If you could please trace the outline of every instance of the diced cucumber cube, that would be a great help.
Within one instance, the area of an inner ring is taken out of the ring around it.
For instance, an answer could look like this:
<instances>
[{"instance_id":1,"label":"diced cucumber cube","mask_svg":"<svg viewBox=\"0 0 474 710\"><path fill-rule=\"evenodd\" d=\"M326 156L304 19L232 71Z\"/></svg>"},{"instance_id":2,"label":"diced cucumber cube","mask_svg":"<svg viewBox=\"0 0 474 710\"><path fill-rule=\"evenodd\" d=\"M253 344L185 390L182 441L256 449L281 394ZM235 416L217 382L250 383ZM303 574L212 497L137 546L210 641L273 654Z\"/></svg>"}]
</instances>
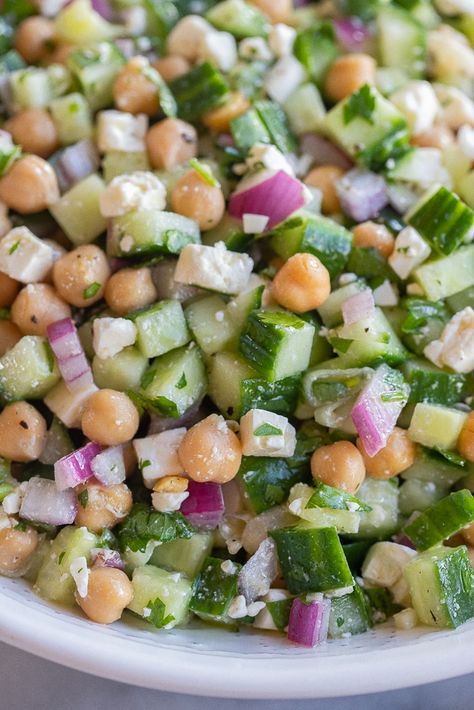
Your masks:
<instances>
[{"instance_id":1,"label":"diced cucumber cube","mask_svg":"<svg viewBox=\"0 0 474 710\"><path fill-rule=\"evenodd\" d=\"M205 368L199 349L192 344L189 347L171 351L155 360L142 378L140 393L152 406L165 416L179 417L194 404L200 401L206 391L207 385L207 380Z\"/></svg>"},{"instance_id":2,"label":"diced cucumber cube","mask_svg":"<svg viewBox=\"0 0 474 710\"><path fill-rule=\"evenodd\" d=\"M99 45L75 49L67 58L67 66L74 76L93 111L108 107L113 101L112 91L115 78L125 63L125 58L116 46L107 42L101 42Z\"/></svg>"},{"instance_id":3,"label":"diced cucumber cube","mask_svg":"<svg viewBox=\"0 0 474 710\"><path fill-rule=\"evenodd\" d=\"M148 359L136 348L132 346L124 349L113 357L102 359L95 356L92 362L92 368L94 380L99 388L107 388L119 391L133 390L138 388L142 377L148 365Z\"/></svg>"},{"instance_id":4,"label":"diced cucumber cube","mask_svg":"<svg viewBox=\"0 0 474 710\"><path fill-rule=\"evenodd\" d=\"M221 350L225 349L226 345L233 336L233 328L227 313L226 312L227 304L220 296L214 295L194 302L185 309L185 315L189 326L199 346L207 355L211 355Z\"/></svg>"},{"instance_id":5,"label":"diced cucumber cube","mask_svg":"<svg viewBox=\"0 0 474 710\"><path fill-rule=\"evenodd\" d=\"M366 282L360 278L350 283L332 291L326 300L317 310L325 326L330 327L334 327L339 325L343 322L342 313L342 304L351 296L367 288Z\"/></svg>"},{"instance_id":6,"label":"diced cucumber cube","mask_svg":"<svg viewBox=\"0 0 474 710\"><path fill-rule=\"evenodd\" d=\"M33 67L29 67L15 71L10 74L10 84L13 95L14 104L20 109L35 108L42 108L47 106L53 98L53 94L49 76L45 69Z\"/></svg>"},{"instance_id":7,"label":"diced cucumber cube","mask_svg":"<svg viewBox=\"0 0 474 710\"><path fill-rule=\"evenodd\" d=\"M137 329L137 344L143 355L148 358L157 357L188 343L191 337L180 301L172 300L164 300L142 311L130 315L129 318L134 322Z\"/></svg>"},{"instance_id":8,"label":"diced cucumber cube","mask_svg":"<svg viewBox=\"0 0 474 710\"><path fill-rule=\"evenodd\" d=\"M467 418L467 414L458 410L442 406L429 403L418 403L415 407L408 431L410 438L414 441L428 447L449 450L455 448L458 439L464 424Z\"/></svg>"},{"instance_id":9,"label":"diced cucumber cube","mask_svg":"<svg viewBox=\"0 0 474 710\"><path fill-rule=\"evenodd\" d=\"M339 54L339 49L337 45L335 32L332 23L324 21L301 30L296 37L293 50L295 56L305 68L311 79L317 83L321 83L323 80L329 67Z\"/></svg>"},{"instance_id":10,"label":"diced cucumber cube","mask_svg":"<svg viewBox=\"0 0 474 710\"><path fill-rule=\"evenodd\" d=\"M55 18L54 27L56 37L64 43L78 45L88 45L94 42L98 42L112 38L123 33L124 28L107 22L100 14L93 9L92 4L89 0L74 0L76 1L64 7Z\"/></svg>"},{"instance_id":11,"label":"diced cucumber cube","mask_svg":"<svg viewBox=\"0 0 474 710\"><path fill-rule=\"evenodd\" d=\"M427 361L417 360L410 360L403 364L401 368L406 381L410 386L409 402L425 402L447 406L455 404L463 400L472 388L472 383L467 375L459 374L444 370L438 368Z\"/></svg>"},{"instance_id":12,"label":"diced cucumber cube","mask_svg":"<svg viewBox=\"0 0 474 710\"><path fill-rule=\"evenodd\" d=\"M419 550L423 551L442 542L473 522L474 522L474 498L470 491L464 489L450 494L430 506L414 520L404 527L404 533L409 537Z\"/></svg>"},{"instance_id":13,"label":"diced cucumber cube","mask_svg":"<svg viewBox=\"0 0 474 710\"><path fill-rule=\"evenodd\" d=\"M118 257L140 255L150 255L164 253L179 254L186 244L200 243L200 233L197 223L181 215L169 212L156 210L137 210L112 220L111 238L107 248L110 255Z\"/></svg>"},{"instance_id":14,"label":"diced cucumber cube","mask_svg":"<svg viewBox=\"0 0 474 710\"><path fill-rule=\"evenodd\" d=\"M469 245L456 251L448 256L424 263L413 271L413 276L425 293L427 298L433 301L442 300L474 285L474 245Z\"/></svg>"},{"instance_id":15,"label":"diced cucumber cube","mask_svg":"<svg viewBox=\"0 0 474 710\"><path fill-rule=\"evenodd\" d=\"M223 2L219 2L206 13L206 19L219 30L229 32L234 35L237 39L242 39L247 37L264 36L268 34L270 27L266 16L258 8L244 0L224 0Z\"/></svg>"},{"instance_id":16,"label":"diced cucumber cube","mask_svg":"<svg viewBox=\"0 0 474 710\"><path fill-rule=\"evenodd\" d=\"M369 512L361 512L359 531L357 537L362 538L369 538L386 539L395 532L398 526L398 504L399 490L397 480L392 479L387 481L366 478L357 493L358 498L373 509Z\"/></svg>"},{"instance_id":17,"label":"diced cucumber cube","mask_svg":"<svg viewBox=\"0 0 474 710\"><path fill-rule=\"evenodd\" d=\"M66 526L62 529L54 540L39 570L35 584L35 588L42 597L49 600L72 606L74 602L75 583L70 573L70 564L77 557L85 556L89 561L92 548L96 547L98 542L97 536L85 527Z\"/></svg>"},{"instance_id":18,"label":"diced cucumber cube","mask_svg":"<svg viewBox=\"0 0 474 710\"><path fill-rule=\"evenodd\" d=\"M209 556L205 561L200 574L195 581L193 587L193 592L189 607L191 611L204 620L219 622L224 622L228 621L227 613L234 597L238 594L237 584L238 575L241 565L235 562L235 572L229 574L222 569L223 560Z\"/></svg>"},{"instance_id":19,"label":"diced cucumber cube","mask_svg":"<svg viewBox=\"0 0 474 710\"><path fill-rule=\"evenodd\" d=\"M328 634L329 638L340 638L345 637L349 633L351 636L366 632L372 626L372 622L368 605L363 592L360 586L355 583L353 591L349 594L338 597L336 596L331 599L331 609L330 613Z\"/></svg>"},{"instance_id":20,"label":"diced cucumber cube","mask_svg":"<svg viewBox=\"0 0 474 710\"><path fill-rule=\"evenodd\" d=\"M311 83L305 83L298 87L291 95L284 105L284 109L287 115L291 128L295 134L300 135L304 133L318 130L326 113L324 103L316 86Z\"/></svg>"},{"instance_id":21,"label":"diced cucumber cube","mask_svg":"<svg viewBox=\"0 0 474 710\"><path fill-rule=\"evenodd\" d=\"M91 110L86 100L82 94L78 93L73 93L65 96L54 99L49 106L58 135L59 140L62 145L69 145L86 138L91 138L93 133L93 127Z\"/></svg>"},{"instance_id":22,"label":"diced cucumber cube","mask_svg":"<svg viewBox=\"0 0 474 710\"><path fill-rule=\"evenodd\" d=\"M312 325L291 313L280 311L253 311L250 315L240 338L240 351L249 362L262 376L270 381L280 380L299 373L306 369L309 363L315 329Z\"/></svg>"},{"instance_id":23,"label":"diced cucumber cube","mask_svg":"<svg viewBox=\"0 0 474 710\"><path fill-rule=\"evenodd\" d=\"M418 617L422 623L443 628L455 628L474 616L474 571L465 547L450 548L446 547L438 547L417 556L405 567L404 572L410 591L411 600Z\"/></svg>"},{"instance_id":24,"label":"diced cucumber cube","mask_svg":"<svg viewBox=\"0 0 474 710\"><path fill-rule=\"evenodd\" d=\"M282 503L286 500L292 487L304 478L299 470L293 470L288 464L288 459L267 457L243 457L238 475L242 482L251 506L257 514Z\"/></svg>"},{"instance_id":25,"label":"diced cucumber cube","mask_svg":"<svg viewBox=\"0 0 474 710\"><path fill-rule=\"evenodd\" d=\"M151 167L148 159L148 155L144 152L109 151L105 154L102 162L103 176L105 182L108 183L115 177L119 175L132 173L138 171L150 171Z\"/></svg>"},{"instance_id":26,"label":"diced cucumber cube","mask_svg":"<svg viewBox=\"0 0 474 710\"><path fill-rule=\"evenodd\" d=\"M447 490L468 473L471 467L467 468L450 461L439 452L429 449L418 447L417 456L413 464L409 468L402 472L401 477L406 480L417 480L433 482L439 487Z\"/></svg>"},{"instance_id":27,"label":"diced cucumber cube","mask_svg":"<svg viewBox=\"0 0 474 710\"><path fill-rule=\"evenodd\" d=\"M416 77L423 75L426 63L426 31L422 24L415 19L409 11L401 8L388 7L380 10L377 16L378 47L381 66L394 68L406 71L409 76Z\"/></svg>"},{"instance_id":28,"label":"diced cucumber cube","mask_svg":"<svg viewBox=\"0 0 474 710\"><path fill-rule=\"evenodd\" d=\"M346 229L332 220L306 211L302 211L296 215L289 218L273 230L272 246L276 253L286 260L296 253L306 252L318 257L328 270L332 279L341 272L346 264L351 250L352 234Z\"/></svg>"},{"instance_id":29,"label":"diced cucumber cube","mask_svg":"<svg viewBox=\"0 0 474 710\"><path fill-rule=\"evenodd\" d=\"M428 508L433 504L441 500L446 494L446 488L438 486L433 481L424 481L413 478L404 482L399 489L399 503L400 513L405 516L409 516L414 512L422 512Z\"/></svg>"},{"instance_id":30,"label":"diced cucumber cube","mask_svg":"<svg viewBox=\"0 0 474 710\"><path fill-rule=\"evenodd\" d=\"M105 189L105 182L96 174L92 174L75 185L58 200L55 204L50 207L50 212L74 245L80 245L90 243L107 229L107 221L102 215L100 209L100 196Z\"/></svg>"},{"instance_id":31,"label":"diced cucumber cube","mask_svg":"<svg viewBox=\"0 0 474 710\"><path fill-rule=\"evenodd\" d=\"M197 120L205 113L218 106L224 102L229 90L228 84L221 73L208 61L196 66L187 73L170 82L170 88L176 100L178 108L178 115L183 119L189 121Z\"/></svg>"},{"instance_id":32,"label":"diced cucumber cube","mask_svg":"<svg viewBox=\"0 0 474 710\"><path fill-rule=\"evenodd\" d=\"M276 543L283 576L288 584L288 588L291 593L298 594L306 592L322 592L352 586L354 581L335 528L302 528L294 527L275 530L270 533Z\"/></svg>"},{"instance_id":33,"label":"diced cucumber cube","mask_svg":"<svg viewBox=\"0 0 474 710\"><path fill-rule=\"evenodd\" d=\"M9 350L0 359L0 397L7 401L12 401L24 399L41 399L59 381L60 376L54 356L46 339L40 336L24 336Z\"/></svg>"},{"instance_id":34,"label":"diced cucumber cube","mask_svg":"<svg viewBox=\"0 0 474 710\"><path fill-rule=\"evenodd\" d=\"M165 626L171 628L186 621L192 592L191 584L185 576L169 572L151 565L145 565L134 569L132 577L132 584L134 591L134 598L127 608L139 615L157 627ZM157 609L162 613L156 614Z\"/></svg>"},{"instance_id":35,"label":"diced cucumber cube","mask_svg":"<svg viewBox=\"0 0 474 710\"><path fill-rule=\"evenodd\" d=\"M188 539L179 539L160 545L156 547L151 558L151 563L159 567L172 571L183 572L188 578L193 579L201 569L206 558L210 555L213 545L213 534L210 532L195 533Z\"/></svg>"}]
</instances>

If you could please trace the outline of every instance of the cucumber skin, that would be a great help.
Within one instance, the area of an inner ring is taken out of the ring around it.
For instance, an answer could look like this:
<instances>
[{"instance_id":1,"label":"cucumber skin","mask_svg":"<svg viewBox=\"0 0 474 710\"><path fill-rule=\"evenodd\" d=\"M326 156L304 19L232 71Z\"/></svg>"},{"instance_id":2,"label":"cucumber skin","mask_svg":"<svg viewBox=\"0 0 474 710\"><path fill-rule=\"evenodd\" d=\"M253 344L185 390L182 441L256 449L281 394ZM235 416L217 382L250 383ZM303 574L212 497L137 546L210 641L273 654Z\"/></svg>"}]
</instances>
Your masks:
<instances>
[{"instance_id":1,"label":"cucumber skin","mask_svg":"<svg viewBox=\"0 0 474 710\"><path fill-rule=\"evenodd\" d=\"M415 207L408 219L408 223L420 233L440 255L448 255L457 249L462 244L464 239L471 231L474 226L474 211L460 200L457 196L445 187L440 187L430 198L422 203L418 209Z\"/></svg>"},{"instance_id":2,"label":"cucumber skin","mask_svg":"<svg viewBox=\"0 0 474 710\"><path fill-rule=\"evenodd\" d=\"M448 406L455 404L461 401L472 392L473 386L472 378L466 375L453 373L425 366L422 362L419 366L416 362L408 362L403 364L401 369L410 388L409 402L426 402Z\"/></svg>"},{"instance_id":3,"label":"cucumber skin","mask_svg":"<svg viewBox=\"0 0 474 710\"><path fill-rule=\"evenodd\" d=\"M234 562L236 573L227 575L222 569L222 559L211 557L207 557L198 576L193 585L193 593L189 605L189 609L201 618L208 621L223 622L227 621L227 612L233 599L238 593L237 583L238 575L241 565Z\"/></svg>"},{"instance_id":4,"label":"cucumber skin","mask_svg":"<svg viewBox=\"0 0 474 710\"><path fill-rule=\"evenodd\" d=\"M330 613L328 634L329 638L341 638L347 633L352 636L366 632L373 625L366 599L362 590L359 585L355 584L353 592L349 594L339 597L333 597L331 600L331 609Z\"/></svg>"},{"instance_id":5,"label":"cucumber skin","mask_svg":"<svg viewBox=\"0 0 474 710\"><path fill-rule=\"evenodd\" d=\"M429 507L412 522L404 527L403 531L415 545L417 550L424 551L442 542L474 521L474 496L466 489L452 493Z\"/></svg>"},{"instance_id":6,"label":"cucumber skin","mask_svg":"<svg viewBox=\"0 0 474 710\"><path fill-rule=\"evenodd\" d=\"M282 458L268 457L247 457L243 456L238 476L243 483L245 491L256 514L260 513L284 502L288 496L290 490L294 485L307 479L308 477L303 467L291 468L287 460Z\"/></svg>"}]
</instances>

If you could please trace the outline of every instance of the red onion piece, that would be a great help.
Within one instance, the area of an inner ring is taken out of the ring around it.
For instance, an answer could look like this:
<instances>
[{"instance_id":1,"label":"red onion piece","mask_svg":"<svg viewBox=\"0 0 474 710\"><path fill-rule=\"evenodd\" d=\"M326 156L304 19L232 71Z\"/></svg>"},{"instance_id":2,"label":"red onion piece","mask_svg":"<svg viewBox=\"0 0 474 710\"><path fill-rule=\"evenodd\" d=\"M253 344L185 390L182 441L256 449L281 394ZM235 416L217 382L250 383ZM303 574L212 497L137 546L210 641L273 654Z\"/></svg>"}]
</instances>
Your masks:
<instances>
[{"instance_id":1,"label":"red onion piece","mask_svg":"<svg viewBox=\"0 0 474 710\"><path fill-rule=\"evenodd\" d=\"M90 466L92 473L101 484L108 486L122 483L126 477L126 471L122 446L114 446L98 452L90 462Z\"/></svg>"},{"instance_id":2,"label":"red onion piece","mask_svg":"<svg viewBox=\"0 0 474 710\"><path fill-rule=\"evenodd\" d=\"M92 460L102 451L102 447L98 444L91 442L60 459L54 465L54 471L56 486L60 491L72 488L86 481L94 475L91 465Z\"/></svg>"},{"instance_id":3,"label":"red onion piece","mask_svg":"<svg viewBox=\"0 0 474 710\"><path fill-rule=\"evenodd\" d=\"M60 188L62 192L68 191L77 183L98 170L100 163L99 155L93 142L89 139L84 139L64 149L54 167L57 175Z\"/></svg>"},{"instance_id":4,"label":"red onion piece","mask_svg":"<svg viewBox=\"0 0 474 710\"><path fill-rule=\"evenodd\" d=\"M33 477L28 481L19 514L21 518L32 521L52 525L67 525L73 523L77 513L78 503L76 493L71 489L59 491L54 481L37 477Z\"/></svg>"},{"instance_id":5,"label":"red onion piece","mask_svg":"<svg viewBox=\"0 0 474 710\"><path fill-rule=\"evenodd\" d=\"M124 570L125 566L120 554L118 551L105 548L93 548L91 551L91 558L92 562L95 567L106 567Z\"/></svg>"},{"instance_id":6,"label":"red onion piece","mask_svg":"<svg viewBox=\"0 0 474 710\"><path fill-rule=\"evenodd\" d=\"M372 315L375 308L374 296L372 290L368 288L356 293L345 300L342 305L342 313L344 324L349 325Z\"/></svg>"},{"instance_id":7,"label":"red onion piece","mask_svg":"<svg viewBox=\"0 0 474 710\"><path fill-rule=\"evenodd\" d=\"M343 49L350 52L360 51L369 38L370 34L368 27L362 23L360 19L356 17L345 17L333 21L335 31L338 42Z\"/></svg>"},{"instance_id":8,"label":"red onion piece","mask_svg":"<svg viewBox=\"0 0 474 710\"><path fill-rule=\"evenodd\" d=\"M109 22L113 22L116 18L116 14L113 8L108 0L92 0L92 6L95 11L102 16L105 20Z\"/></svg>"},{"instance_id":9,"label":"red onion piece","mask_svg":"<svg viewBox=\"0 0 474 710\"><path fill-rule=\"evenodd\" d=\"M331 605L330 600L326 599L319 601L314 601L308 604L303 602L300 598L295 598L291 606L288 628L288 639L298 644L311 648L324 642L327 638Z\"/></svg>"},{"instance_id":10,"label":"red onion piece","mask_svg":"<svg viewBox=\"0 0 474 710\"><path fill-rule=\"evenodd\" d=\"M213 483L198 483L193 481L189 481L188 491L189 495L187 499L181 505L180 511L189 521L193 525L199 528L215 528L221 521L225 512L223 495L221 485Z\"/></svg>"},{"instance_id":11,"label":"red onion piece","mask_svg":"<svg viewBox=\"0 0 474 710\"><path fill-rule=\"evenodd\" d=\"M10 78L8 73L0 74L0 105L4 108L5 112L11 115L15 113L15 105L12 87L11 85Z\"/></svg>"},{"instance_id":12,"label":"red onion piece","mask_svg":"<svg viewBox=\"0 0 474 710\"><path fill-rule=\"evenodd\" d=\"M398 544L408 547L414 550L416 550L416 546L414 544L405 534L401 533L393 537L393 541Z\"/></svg>"},{"instance_id":13,"label":"red onion piece","mask_svg":"<svg viewBox=\"0 0 474 710\"><path fill-rule=\"evenodd\" d=\"M76 391L92 384L93 380L92 372L81 344L74 322L69 318L65 318L50 324L47 328L47 336L54 354L57 360L59 369L66 385L70 391Z\"/></svg>"},{"instance_id":14,"label":"red onion piece","mask_svg":"<svg viewBox=\"0 0 474 710\"><path fill-rule=\"evenodd\" d=\"M132 39L124 37L118 38L113 41L115 45L120 51L126 59L131 59L137 52L136 48L135 43Z\"/></svg>"},{"instance_id":15,"label":"red onion piece","mask_svg":"<svg viewBox=\"0 0 474 710\"><path fill-rule=\"evenodd\" d=\"M337 146L328 139L316 133L306 133L301 136L301 151L303 155L310 155L313 159L315 165L333 165L345 170L350 169L353 165L351 159Z\"/></svg>"},{"instance_id":16,"label":"red onion piece","mask_svg":"<svg viewBox=\"0 0 474 710\"><path fill-rule=\"evenodd\" d=\"M300 181L283 171L262 170L251 178L247 178L242 181L236 192L231 195L229 203L229 214L238 219L242 219L244 214L256 214L268 216L269 220L266 229L271 229L305 205L304 186Z\"/></svg>"},{"instance_id":17,"label":"red onion piece","mask_svg":"<svg viewBox=\"0 0 474 710\"><path fill-rule=\"evenodd\" d=\"M257 550L243 566L240 571L238 578L238 591L245 597L247 604L251 603L260 597L268 593L271 585L278 575L279 569L276 546L272 539L266 538L259 546Z\"/></svg>"},{"instance_id":18,"label":"red onion piece","mask_svg":"<svg viewBox=\"0 0 474 710\"><path fill-rule=\"evenodd\" d=\"M150 423L147 435L157 434L166 431L183 427L189 428L206 417L210 412L203 408L200 403L197 403L184 412L182 416L177 418L160 416L152 413L150 419Z\"/></svg>"},{"instance_id":19,"label":"red onion piece","mask_svg":"<svg viewBox=\"0 0 474 710\"><path fill-rule=\"evenodd\" d=\"M377 216L380 211L388 204L388 197L386 185L383 177L374 173L358 168L354 168L347 173L336 182L335 186L343 211L350 217L358 222L362 222Z\"/></svg>"},{"instance_id":20,"label":"red onion piece","mask_svg":"<svg viewBox=\"0 0 474 710\"><path fill-rule=\"evenodd\" d=\"M406 398L398 401L384 401L382 397L387 391L386 377L391 371L387 365L382 365L375 370L374 374L360 393L351 412L351 416L355 427L361 439L368 456L373 457L386 445L387 441L395 426L401 412L406 403ZM408 387L406 393L408 398Z\"/></svg>"}]
</instances>

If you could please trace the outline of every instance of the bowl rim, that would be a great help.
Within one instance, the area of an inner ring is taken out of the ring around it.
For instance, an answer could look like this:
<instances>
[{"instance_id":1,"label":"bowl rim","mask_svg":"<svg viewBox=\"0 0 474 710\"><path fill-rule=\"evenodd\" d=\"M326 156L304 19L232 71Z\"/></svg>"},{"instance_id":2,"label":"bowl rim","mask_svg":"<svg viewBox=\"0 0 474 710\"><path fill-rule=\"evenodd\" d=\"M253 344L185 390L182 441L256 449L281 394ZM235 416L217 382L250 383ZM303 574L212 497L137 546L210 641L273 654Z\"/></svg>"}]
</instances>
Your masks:
<instances>
[{"instance_id":1,"label":"bowl rim","mask_svg":"<svg viewBox=\"0 0 474 710\"><path fill-rule=\"evenodd\" d=\"M364 652L336 655L299 654L291 664L288 655L244 653L190 652L190 648L158 645L155 653L150 654L150 646L133 637L125 637L117 634L107 640L103 627L70 617L63 609L53 616L39 606L31 605L25 615L25 599L15 598L0 591L0 640L30 653L71 668L111 680L163 691L224 698L283 699L337 697L393 690L450 678L474 671L474 655L471 651L474 640L474 623L449 633L449 644L444 632L425 633L414 641Z\"/></svg>"}]
</instances>

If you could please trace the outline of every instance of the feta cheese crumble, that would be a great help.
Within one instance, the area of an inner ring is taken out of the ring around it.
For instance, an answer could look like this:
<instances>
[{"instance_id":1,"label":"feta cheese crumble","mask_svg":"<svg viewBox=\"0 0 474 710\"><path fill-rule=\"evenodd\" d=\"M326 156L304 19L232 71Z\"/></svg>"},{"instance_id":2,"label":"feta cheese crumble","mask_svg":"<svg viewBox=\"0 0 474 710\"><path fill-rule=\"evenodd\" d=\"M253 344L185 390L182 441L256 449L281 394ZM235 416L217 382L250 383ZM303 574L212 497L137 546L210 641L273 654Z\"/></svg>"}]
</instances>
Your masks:
<instances>
[{"instance_id":1,"label":"feta cheese crumble","mask_svg":"<svg viewBox=\"0 0 474 710\"><path fill-rule=\"evenodd\" d=\"M100 359L105 359L113 357L125 348L134 344L137 336L137 330L135 325L131 320L123 318L101 317L103 318L96 318L93 322L93 350Z\"/></svg>"},{"instance_id":2,"label":"feta cheese crumble","mask_svg":"<svg viewBox=\"0 0 474 710\"><path fill-rule=\"evenodd\" d=\"M179 460L177 451L182 439L186 432L186 428L182 427L175 429L169 430L140 439L133 440L133 445L138 461L138 465L142 475L145 486L151 489L159 478L170 475L182 475L184 470Z\"/></svg>"},{"instance_id":3,"label":"feta cheese crumble","mask_svg":"<svg viewBox=\"0 0 474 710\"><path fill-rule=\"evenodd\" d=\"M119 175L112 179L100 197L100 208L102 216L108 218L121 216L135 209L146 210L164 210L166 206L166 188L163 182L151 172L138 171L130 174Z\"/></svg>"},{"instance_id":4,"label":"feta cheese crumble","mask_svg":"<svg viewBox=\"0 0 474 710\"><path fill-rule=\"evenodd\" d=\"M54 250L42 240L37 237L24 225L10 230L0 241L0 270L12 278L26 284L44 281L54 265Z\"/></svg>"},{"instance_id":5,"label":"feta cheese crumble","mask_svg":"<svg viewBox=\"0 0 474 710\"><path fill-rule=\"evenodd\" d=\"M441 368L446 366L459 373L468 373L474 369L474 311L470 306L455 314L446 325L439 339L433 341L424 348L424 355L436 365Z\"/></svg>"},{"instance_id":6,"label":"feta cheese crumble","mask_svg":"<svg viewBox=\"0 0 474 710\"><path fill-rule=\"evenodd\" d=\"M227 250L223 242L219 242L213 246L190 244L184 247L179 257L174 277L177 282L198 286L230 295L239 293L245 289L249 280L253 267L253 260L245 253L241 254Z\"/></svg>"},{"instance_id":7,"label":"feta cheese crumble","mask_svg":"<svg viewBox=\"0 0 474 710\"><path fill-rule=\"evenodd\" d=\"M395 240L394 249L388 260L391 267L400 278L406 279L413 269L414 269L427 259L431 252L430 247L413 227L407 226L399 232Z\"/></svg>"},{"instance_id":8,"label":"feta cheese crumble","mask_svg":"<svg viewBox=\"0 0 474 710\"><path fill-rule=\"evenodd\" d=\"M143 114L134 115L130 113L114 110L107 110L98 112L97 121L97 144L100 152L104 153L109 151L138 152L145 152L146 148L144 139L148 128L148 117Z\"/></svg>"},{"instance_id":9,"label":"feta cheese crumble","mask_svg":"<svg viewBox=\"0 0 474 710\"><path fill-rule=\"evenodd\" d=\"M88 586L90 571L87 565L87 560L85 556L80 556L71 561L69 569L70 573L75 582L78 595L82 598L86 598L88 591Z\"/></svg>"},{"instance_id":10,"label":"feta cheese crumble","mask_svg":"<svg viewBox=\"0 0 474 710\"><path fill-rule=\"evenodd\" d=\"M240 432L243 455L251 456L289 457L293 456L296 443L296 434L295 430L286 417L262 409L252 409L243 416L240 421Z\"/></svg>"}]
</instances>

